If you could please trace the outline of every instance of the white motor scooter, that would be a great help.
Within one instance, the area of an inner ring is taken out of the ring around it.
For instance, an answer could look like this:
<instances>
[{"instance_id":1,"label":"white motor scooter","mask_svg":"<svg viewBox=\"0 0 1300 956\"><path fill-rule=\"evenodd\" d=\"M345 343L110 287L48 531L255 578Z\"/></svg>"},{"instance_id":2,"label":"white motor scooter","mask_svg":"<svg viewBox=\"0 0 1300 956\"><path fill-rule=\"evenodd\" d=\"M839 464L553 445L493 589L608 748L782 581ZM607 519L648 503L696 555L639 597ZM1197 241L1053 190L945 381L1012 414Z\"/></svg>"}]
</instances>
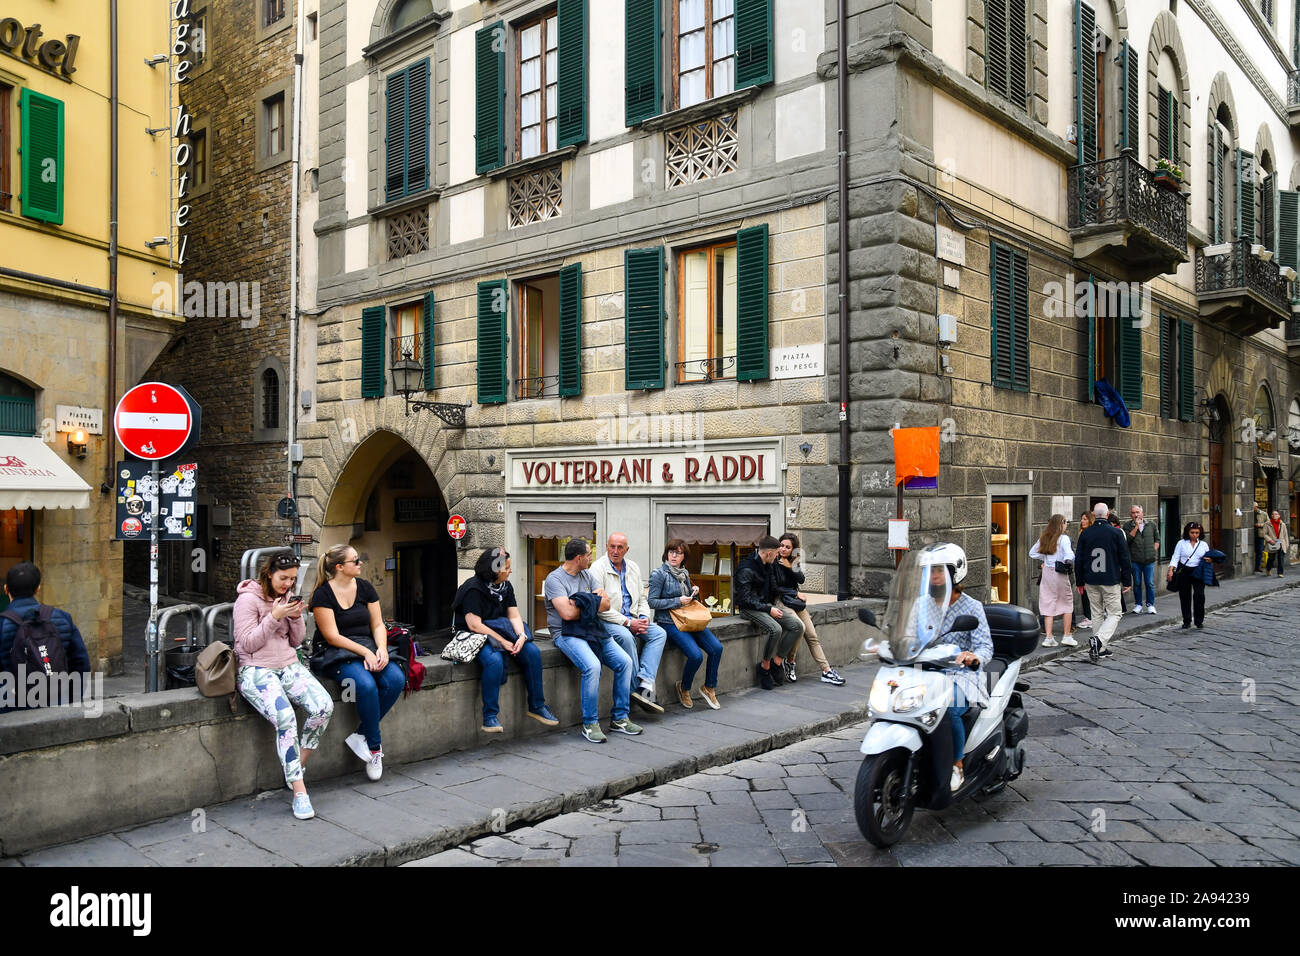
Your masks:
<instances>
[{"instance_id":1,"label":"white motor scooter","mask_svg":"<svg viewBox=\"0 0 1300 956\"><path fill-rule=\"evenodd\" d=\"M977 675L989 690L989 703L983 707L972 700L964 719L968 735L963 756L965 778L959 790L952 792L953 739L948 712L956 697L955 681L942 671L956 667L957 645L940 643L947 633L974 630L978 623L973 615L959 615L944 634L939 631L952 586L936 597L931 589L931 572L939 545L908 553L897 571L882 641L867 640L862 658L879 658L881 664L869 697L870 724L860 750L866 756L857 777L854 802L856 820L864 836L877 847L889 847L904 837L917 806L938 811L963 798L1000 791L1023 771L1028 720L1019 694L1029 685L1018 681L1021 660L1036 647L1040 630L1036 616L1025 608L1003 604L984 606L994 646L994 658ZM874 615L865 608L858 614L864 623L875 626Z\"/></svg>"}]
</instances>

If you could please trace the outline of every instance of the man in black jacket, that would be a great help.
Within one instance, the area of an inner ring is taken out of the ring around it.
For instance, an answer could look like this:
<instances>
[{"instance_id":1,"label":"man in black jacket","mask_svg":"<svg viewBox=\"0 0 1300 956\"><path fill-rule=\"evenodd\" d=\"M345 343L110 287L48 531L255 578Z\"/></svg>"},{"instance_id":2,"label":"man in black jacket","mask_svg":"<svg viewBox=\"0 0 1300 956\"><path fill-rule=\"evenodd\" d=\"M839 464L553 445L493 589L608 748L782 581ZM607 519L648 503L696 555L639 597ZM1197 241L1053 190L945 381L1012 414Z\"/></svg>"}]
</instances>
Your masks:
<instances>
[{"instance_id":1,"label":"man in black jacket","mask_svg":"<svg viewBox=\"0 0 1300 956\"><path fill-rule=\"evenodd\" d=\"M774 606L780 595L773 566L778 553L779 542L769 535L761 538L757 544L757 549L739 562L733 577L733 605L741 616L757 625L766 636L762 658L757 668L763 689L771 689L783 682L782 666L786 656L803 635L803 625L795 613Z\"/></svg>"},{"instance_id":2,"label":"man in black jacket","mask_svg":"<svg viewBox=\"0 0 1300 956\"><path fill-rule=\"evenodd\" d=\"M1108 520L1109 508L1105 503L1098 503L1094 508L1094 523L1079 536L1075 564L1077 585L1080 593L1086 592L1095 616L1098 609L1104 609L1105 619L1095 635L1090 638L1090 658L1095 664L1103 657L1113 656L1107 645L1122 617L1121 593L1131 589L1131 564L1126 538L1122 532L1111 526Z\"/></svg>"}]
</instances>

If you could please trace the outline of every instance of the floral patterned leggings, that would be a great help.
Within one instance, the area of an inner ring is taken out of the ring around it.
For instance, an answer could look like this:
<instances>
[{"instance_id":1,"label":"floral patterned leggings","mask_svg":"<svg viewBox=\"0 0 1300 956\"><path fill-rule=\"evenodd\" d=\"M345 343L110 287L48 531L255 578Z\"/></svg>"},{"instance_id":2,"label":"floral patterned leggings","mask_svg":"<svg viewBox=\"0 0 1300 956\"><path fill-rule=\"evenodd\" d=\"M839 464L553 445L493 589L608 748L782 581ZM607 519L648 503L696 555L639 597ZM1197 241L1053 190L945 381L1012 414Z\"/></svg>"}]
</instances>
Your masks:
<instances>
[{"instance_id":1,"label":"floral patterned leggings","mask_svg":"<svg viewBox=\"0 0 1300 956\"><path fill-rule=\"evenodd\" d=\"M268 719L277 728L277 750L284 769L285 779L290 786L304 777L299 754L300 749L315 750L328 724L333 710L333 702L329 694L305 666L298 661L278 669L253 666L241 666L237 673L239 691L260 714ZM300 744L298 737L298 724L290 701L298 704L308 712Z\"/></svg>"}]
</instances>

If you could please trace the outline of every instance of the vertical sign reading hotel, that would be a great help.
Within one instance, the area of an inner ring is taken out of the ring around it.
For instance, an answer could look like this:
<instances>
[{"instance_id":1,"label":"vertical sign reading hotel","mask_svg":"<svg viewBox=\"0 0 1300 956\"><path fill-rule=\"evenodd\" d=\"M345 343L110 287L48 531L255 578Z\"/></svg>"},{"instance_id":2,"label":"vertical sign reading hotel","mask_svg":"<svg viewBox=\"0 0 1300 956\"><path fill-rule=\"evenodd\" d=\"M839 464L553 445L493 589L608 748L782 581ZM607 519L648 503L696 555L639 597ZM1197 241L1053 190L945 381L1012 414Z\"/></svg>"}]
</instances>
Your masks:
<instances>
[{"instance_id":1,"label":"vertical sign reading hotel","mask_svg":"<svg viewBox=\"0 0 1300 956\"><path fill-rule=\"evenodd\" d=\"M202 50L206 40L190 21L192 0L175 0L172 4L173 38L171 52L173 59L171 81L178 106L174 121L171 125L173 163L177 174L177 203L173 220L173 262L180 268L186 261L188 236L181 233L189 224L190 206L186 200L190 190L190 164L193 157L193 147L190 139L192 131L192 116L186 106L180 102L180 93L194 64L190 57L191 51Z\"/></svg>"}]
</instances>

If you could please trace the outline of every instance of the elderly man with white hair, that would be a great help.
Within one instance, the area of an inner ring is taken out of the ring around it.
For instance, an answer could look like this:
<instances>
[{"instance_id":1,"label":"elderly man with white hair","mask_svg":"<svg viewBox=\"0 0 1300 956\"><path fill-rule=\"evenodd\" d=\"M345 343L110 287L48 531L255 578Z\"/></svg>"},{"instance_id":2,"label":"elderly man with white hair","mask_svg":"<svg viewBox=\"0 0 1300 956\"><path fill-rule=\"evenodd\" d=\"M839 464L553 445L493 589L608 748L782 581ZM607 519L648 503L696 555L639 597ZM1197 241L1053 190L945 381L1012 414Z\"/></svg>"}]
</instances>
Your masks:
<instances>
[{"instance_id":1,"label":"elderly man with white hair","mask_svg":"<svg viewBox=\"0 0 1300 956\"><path fill-rule=\"evenodd\" d=\"M1090 638L1090 660L1094 663L1113 655L1107 646L1121 619L1121 593L1130 589L1132 583L1127 541L1123 534L1108 523L1109 509L1105 503L1097 503L1093 510L1095 522L1080 534L1076 551L1075 568L1079 593L1086 591L1095 616L1098 609L1104 609L1105 618L1095 635Z\"/></svg>"}]
</instances>

